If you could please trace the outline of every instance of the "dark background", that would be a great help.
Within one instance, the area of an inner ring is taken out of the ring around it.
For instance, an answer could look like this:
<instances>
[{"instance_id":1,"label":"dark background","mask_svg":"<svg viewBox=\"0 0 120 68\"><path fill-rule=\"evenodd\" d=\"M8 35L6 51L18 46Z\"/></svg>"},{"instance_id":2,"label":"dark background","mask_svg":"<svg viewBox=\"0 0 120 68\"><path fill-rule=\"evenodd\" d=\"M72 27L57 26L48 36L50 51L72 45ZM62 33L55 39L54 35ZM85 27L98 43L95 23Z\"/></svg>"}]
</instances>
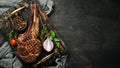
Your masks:
<instances>
[{"instance_id":1,"label":"dark background","mask_svg":"<svg viewBox=\"0 0 120 68\"><path fill-rule=\"evenodd\" d=\"M51 19L55 27L56 28L57 28L59 34L64 41L67 47L68 54L69 54L66 64L65 68L120 68L120 48L119 50L120 42L120 4L119 0L53 0L55 4L54 9L54 10L50 16Z\"/></svg>"}]
</instances>

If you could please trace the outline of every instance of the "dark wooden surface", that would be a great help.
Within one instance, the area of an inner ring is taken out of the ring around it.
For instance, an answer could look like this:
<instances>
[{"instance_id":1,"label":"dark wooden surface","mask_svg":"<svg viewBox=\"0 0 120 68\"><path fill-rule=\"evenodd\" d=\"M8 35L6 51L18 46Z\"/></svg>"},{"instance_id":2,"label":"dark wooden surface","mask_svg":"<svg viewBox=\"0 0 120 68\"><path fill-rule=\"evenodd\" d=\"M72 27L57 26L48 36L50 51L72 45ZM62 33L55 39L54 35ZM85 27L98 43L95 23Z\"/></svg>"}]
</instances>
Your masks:
<instances>
[{"instance_id":1,"label":"dark wooden surface","mask_svg":"<svg viewBox=\"0 0 120 68\"><path fill-rule=\"evenodd\" d=\"M120 7L119 3L120 4L119 0L53 0L55 4L53 13L50 16L52 21L56 29L57 27L58 31L59 34L66 44L68 51L69 56L67 60L65 68L119 68L120 66L119 62L120 56L119 57L120 52L119 48L120 42Z\"/></svg>"}]
</instances>

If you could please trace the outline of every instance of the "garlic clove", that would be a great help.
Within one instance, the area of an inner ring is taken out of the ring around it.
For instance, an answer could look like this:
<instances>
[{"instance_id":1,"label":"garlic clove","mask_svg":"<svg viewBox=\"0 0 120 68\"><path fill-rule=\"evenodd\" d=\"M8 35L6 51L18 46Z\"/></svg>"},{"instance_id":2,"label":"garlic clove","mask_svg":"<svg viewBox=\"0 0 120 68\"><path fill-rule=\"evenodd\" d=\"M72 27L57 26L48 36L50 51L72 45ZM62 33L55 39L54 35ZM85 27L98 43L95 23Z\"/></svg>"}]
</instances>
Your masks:
<instances>
[{"instance_id":1,"label":"garlic clove","mask_svg":"<svg viewBox=\"0 0 120 68\"><path fill-rule=\"evenodd\" d=\"M52 51L54 47L54 46L53 42L49 39L46 39L43 43L43 48L48 52Z\"/></svg>"}]
</instances>

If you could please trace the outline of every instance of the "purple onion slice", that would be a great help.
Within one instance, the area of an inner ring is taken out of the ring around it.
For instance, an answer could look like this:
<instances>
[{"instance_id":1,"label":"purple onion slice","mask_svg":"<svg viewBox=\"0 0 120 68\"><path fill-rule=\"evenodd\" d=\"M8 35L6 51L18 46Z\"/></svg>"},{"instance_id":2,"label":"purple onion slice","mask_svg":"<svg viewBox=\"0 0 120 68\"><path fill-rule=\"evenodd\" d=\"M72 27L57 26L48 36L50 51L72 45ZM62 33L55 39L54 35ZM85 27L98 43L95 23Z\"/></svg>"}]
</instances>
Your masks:
<instances>
[{"instance_id":1,"label":"purple onion slice","mask_svg":"<svg viewBox=\"0 0 120 68\"><path fill-rule=\"evenodd\" d=\"M54 47L54 46L53 42L49 39L46 39L43 43L43 48L48 52L52 51Z\"/></svg>"}]
</instances>

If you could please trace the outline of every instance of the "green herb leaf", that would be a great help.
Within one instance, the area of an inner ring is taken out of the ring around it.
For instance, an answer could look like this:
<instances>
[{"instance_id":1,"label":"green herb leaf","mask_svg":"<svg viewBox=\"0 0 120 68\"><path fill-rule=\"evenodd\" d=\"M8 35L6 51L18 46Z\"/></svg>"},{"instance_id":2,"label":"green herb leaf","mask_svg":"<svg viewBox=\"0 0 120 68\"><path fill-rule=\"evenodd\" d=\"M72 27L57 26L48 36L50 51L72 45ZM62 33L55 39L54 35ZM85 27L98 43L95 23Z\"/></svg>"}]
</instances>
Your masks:
<instances>
[{"instance_id":1,"label":"green herb leaf","mask_svg":"<svg viewBox=\"0 0 120 68\"><path fill-rule=\"evenodd\" d=\"M52 29L50 32L50 39L53 40L55 36L55 33Z\"/></svg>"},{"instance_id":2,"label":"green herb leaf","mask_svg":"<svg viewBox=\"0 0 120 68\"><path fill-rule=\"evenodd\" d=\"M19 38L18 37L17 33L15 33L14 36L15 39Z\"/></svg>"},{"instance_id":3,"label":"green herb leaf","mask_svg":"<svg viewBox=\"0 0 120 68\"><path fill-rule=\"evenodd\" d=\"M44 40L45 36L45 35L47 32L47 28L44 24L43 27L41 31L40 37L42 41Z\"/></svg>"},{"instance_id":4,"label":"green herb leaf","mask_svg":"<svg viewBox=\"0 0 120 68\"><path fill-rule=\"evenodd\" d=\"M55 42L56 45L59 49L60 45L60 42Z\"/></svg>"},{"instance_id":5,"label":"green herb leaf","mask_svg":"<svg viewBox=\"0 0 120 68\"><path fill-rule=\"evenodd\" d=\"M9 34L9 39L10 41L13 37L13 32L15 31L11 30L11 32Z\"/></svg>"},{"instance_id":6,"label":"green herb leaf","mask_svg":"<svg viewBox=\"0 0 120 68\"><path fill-rule=\"evenodd\" d=\"M60 40L58 38L54 38L53 41L55 42L59 42Z\"/></svg>"},{"instance_id":7,"label":"green herb leaf","mask_svg":"<svg viewBox=\"0 0 120 68\"><path fill-rule=\"evenodd\" d=\"M53 37L51 36L48 38L51 40L53 40Z\"/></svg>"},{"instance_id":8,"label":"green herb leaf","mask_svg":"<svg viewBox=\"0 0 120 68\"><path fill-rule=\"evenodd\" d=\"M43 25L43 27L41 31L41 35L44 35L47 29L45 25Z\"/></svg>"}]
</instances>

